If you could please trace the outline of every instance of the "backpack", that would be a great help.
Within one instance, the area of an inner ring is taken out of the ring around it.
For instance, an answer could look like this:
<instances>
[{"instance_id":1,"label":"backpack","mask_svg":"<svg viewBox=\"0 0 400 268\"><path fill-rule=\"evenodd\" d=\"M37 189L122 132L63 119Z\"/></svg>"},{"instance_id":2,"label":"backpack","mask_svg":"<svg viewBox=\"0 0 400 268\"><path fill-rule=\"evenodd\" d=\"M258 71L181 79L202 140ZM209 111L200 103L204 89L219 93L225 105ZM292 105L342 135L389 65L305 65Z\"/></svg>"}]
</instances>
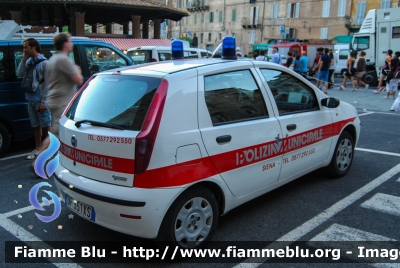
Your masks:
<instances>
[{"instance_id":1,"label":"backpack","mask_svg":"<svg viewBox=\"0 0 400 268\"><path fill-rule=\"evenodd\" d=\"M46 59L39 59L29 64L24 77L21 83L21 89L28 93L32 93L36 91L38 89L33 89L33 82L35 81L34 72L36 65L37 65L43 61L48 60ZM44 82L44 79L42 79L39 83L39 85Z\"/></svg>"}]
</instances>

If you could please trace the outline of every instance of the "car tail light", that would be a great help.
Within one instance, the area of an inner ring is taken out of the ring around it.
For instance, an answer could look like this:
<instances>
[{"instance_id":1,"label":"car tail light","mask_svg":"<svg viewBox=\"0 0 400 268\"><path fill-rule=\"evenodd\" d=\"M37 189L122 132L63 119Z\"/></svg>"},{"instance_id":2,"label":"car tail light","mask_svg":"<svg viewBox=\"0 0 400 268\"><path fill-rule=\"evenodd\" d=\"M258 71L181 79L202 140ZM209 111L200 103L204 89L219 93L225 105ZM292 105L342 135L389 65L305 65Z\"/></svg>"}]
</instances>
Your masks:
<instances>
[{"instance_id":1,"label":"car tail light","mask_svg":"<svg viewBox=\"0 0 400 268\"><path fill-rule=\"evenodd\" d=\"M157 61L154 57L153 59L152 57L151 62L157 62Z\"/></svg>"},{"instance_id":2,"label":"car tail light","mask_svg":"<svg viewBox=\"0 0 400 268\"><path fill-rule=\"evenodd\" d=\"M69 103L66 108L63 112L60 118L62 118L66 114L70 107L77 97L82 92L85 87L86 89L87 84L96 76L91 76L83 85L74 96Z\"/></svg>"},{"instance_id":3,"label":"car tail light","mask_svg":"<svg viewBox=\"0 0 400 268\"><path fill-rule=\"evenodd\" d=\"M163 79L160 84L155 94L151 103L142 127L141 131L136 138L135 143L135 174L139 174L144 172L147 168L151 157L156 138L162 115L166 99L167 92L168 88L168 81Z\"/></svg>"}]
</instances>

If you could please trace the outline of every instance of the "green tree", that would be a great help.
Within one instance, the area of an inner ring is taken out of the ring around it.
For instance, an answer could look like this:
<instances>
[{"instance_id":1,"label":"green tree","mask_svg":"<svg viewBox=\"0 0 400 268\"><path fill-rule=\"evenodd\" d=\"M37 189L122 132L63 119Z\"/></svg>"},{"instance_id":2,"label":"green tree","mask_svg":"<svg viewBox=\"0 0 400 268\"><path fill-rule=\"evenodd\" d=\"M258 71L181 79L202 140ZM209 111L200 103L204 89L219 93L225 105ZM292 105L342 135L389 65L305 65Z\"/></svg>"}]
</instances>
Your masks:
<instances>
[{"instance_id":1,"label":"green tree","mask_svg":"<svg viewBox=\"0 0 400 268\"><path fill-rule=\"evenodd\" d=\"M193 39L189 37L181 35L183 36L179 39L184 40L185 40L189 42L191 47L193 44Z\"/></svg>"},{"instance_id":2,"label":"green tree","mask_svg":"<svg viewBox=\"0 0 400 268\"><path fill-rule=\"evenodd\" d=\"M68 32L69 28L68 26L63 26L62 29L63 32Z\"/></svg>"}]
</instances>

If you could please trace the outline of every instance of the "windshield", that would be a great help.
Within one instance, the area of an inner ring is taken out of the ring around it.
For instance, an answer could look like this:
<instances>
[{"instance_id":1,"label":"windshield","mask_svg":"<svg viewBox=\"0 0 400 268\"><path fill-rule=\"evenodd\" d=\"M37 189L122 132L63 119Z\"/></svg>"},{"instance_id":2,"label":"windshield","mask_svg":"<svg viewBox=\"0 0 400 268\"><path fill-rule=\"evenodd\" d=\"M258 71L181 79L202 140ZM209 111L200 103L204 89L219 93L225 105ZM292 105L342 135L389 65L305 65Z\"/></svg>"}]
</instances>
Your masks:
<instances>
[{"instance_id":1,"label":"windshield","mask_svg":"<svg viewBox=\"0 0 400 268\"><path fill-rule=\"evenodd\" d=\"M135 76L113 75L100 75L93 78L74 101L65 116L74 121L88 120L115 125L121 127L126 130L133 130L138 131L140 130L155 92L162 79L158 78Z\"/></svg>"},{"instance_id":2,"label":"windshield","mask_svg":"<svg viewBox=\"0 0 400 268\"><path fill-rule=\"evenodd\" d=\"M370 39L369 36L366 36L362 37L355 37L353 43L353 49L360 51L360 50L364 50L369 48Z\"/></svg>"}]
</instances>

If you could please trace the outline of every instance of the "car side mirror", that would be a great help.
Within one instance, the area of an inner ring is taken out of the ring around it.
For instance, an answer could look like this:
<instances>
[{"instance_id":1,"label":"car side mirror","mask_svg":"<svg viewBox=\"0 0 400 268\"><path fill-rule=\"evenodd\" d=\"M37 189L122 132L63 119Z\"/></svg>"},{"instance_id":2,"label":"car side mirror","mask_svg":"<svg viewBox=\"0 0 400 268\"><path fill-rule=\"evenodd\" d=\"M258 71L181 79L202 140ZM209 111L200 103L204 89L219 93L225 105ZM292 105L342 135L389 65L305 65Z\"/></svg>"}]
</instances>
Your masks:
<instances>
[{"instance_id":1,"label":"car side mirror","mask_svg":"<svg viewBox=\"0 0 400 268\"><path fill-rule=\"evenodd\" d=\"M321 105L329 108L337 108L339 106L340 102L340 100L336 98L325 98L321 100Z\"/></svg>"}]
</instances>

